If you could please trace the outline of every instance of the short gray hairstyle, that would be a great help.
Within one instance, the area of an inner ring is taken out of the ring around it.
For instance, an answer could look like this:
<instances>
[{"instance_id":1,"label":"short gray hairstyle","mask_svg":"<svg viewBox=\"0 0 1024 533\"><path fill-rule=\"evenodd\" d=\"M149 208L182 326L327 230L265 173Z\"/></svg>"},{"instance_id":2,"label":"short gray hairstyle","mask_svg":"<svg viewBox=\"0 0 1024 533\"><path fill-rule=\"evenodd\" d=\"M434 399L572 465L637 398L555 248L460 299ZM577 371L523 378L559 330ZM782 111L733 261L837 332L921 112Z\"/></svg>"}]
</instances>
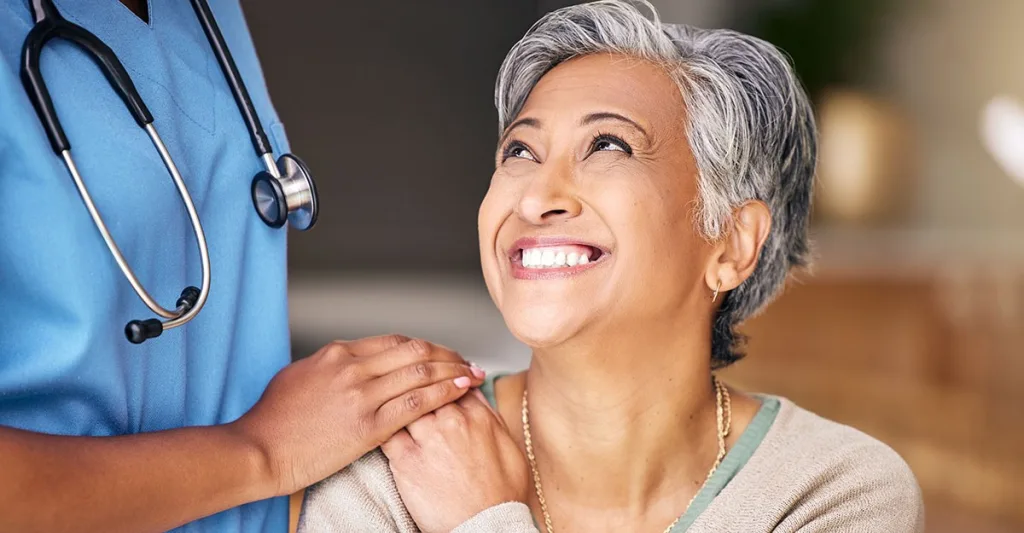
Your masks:
<instances>
[{"instance_id":1,"label":"short gray hairstyle","mask_svg":"<svg viewBox=\"0 0 1024 533\"><path fill-rule=\"evenodd\" d=\"M772 214L772 228L751 277L725 296L713 323L711 360L713 369L725 367L742 358L744 338L735 329L744 320L758 313L780 292L791 269L809 264L808 226L817 153L817 133L811 104L786 55L776 47L758 38L725 29L712 30L661 23L655 9L646 1L604 0L562 8L543 16L509 52L499 71L494 97L502 133L520 112L528 96L541 77L557 65L572 58L598 53L620 54L646 60L663 67L679 86L687 111L686 133L698 168L699 199L695 218L704 237L714 242L728 232L733 222L733 211L747 200L763 200ZM645 16L638 5L650 10L650 17Z\"/></svg>"}]
</instances>

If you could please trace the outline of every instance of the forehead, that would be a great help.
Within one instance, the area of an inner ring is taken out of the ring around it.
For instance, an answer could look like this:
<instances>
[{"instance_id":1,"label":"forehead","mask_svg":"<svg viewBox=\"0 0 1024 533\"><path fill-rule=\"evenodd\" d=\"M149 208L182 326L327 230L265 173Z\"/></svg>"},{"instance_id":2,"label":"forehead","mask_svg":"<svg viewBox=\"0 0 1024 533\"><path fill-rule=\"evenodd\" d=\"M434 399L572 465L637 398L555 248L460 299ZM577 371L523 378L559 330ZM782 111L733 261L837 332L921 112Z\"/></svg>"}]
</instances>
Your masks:
<instances>
[{"instance_id":1,"label":"forehead","mask_svg":"<svg viewBox=\"0 0 1024 533\"><path fill-rule=\"evenodd\" d=\"M667 128L680 129L685 116L684 102L677 85L661 67L647 61L616 54L591 54L561 63L543 76L531 92L520 114L521 117L535 117L557 121L559 116L570 119L595 111L615 111L656 129Z\"/></svg>"}]
</instances>

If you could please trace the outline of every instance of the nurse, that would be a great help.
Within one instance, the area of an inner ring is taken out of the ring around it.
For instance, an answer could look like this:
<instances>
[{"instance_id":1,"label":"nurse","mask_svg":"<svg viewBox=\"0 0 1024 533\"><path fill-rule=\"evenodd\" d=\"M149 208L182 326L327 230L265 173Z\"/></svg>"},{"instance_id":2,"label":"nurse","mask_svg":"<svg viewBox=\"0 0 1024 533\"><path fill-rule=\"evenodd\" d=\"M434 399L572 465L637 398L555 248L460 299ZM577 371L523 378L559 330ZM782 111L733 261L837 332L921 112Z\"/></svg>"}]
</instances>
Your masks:
<instances>
[{"instance_id":1,"label":"nurse","mask_svg":"<svg viewBox=\"0 0 1024 533\"><path fill-rule=\"evenodd\" d=\"M443 347L392 335L332 344L290 365L286 288L285 232L254 207L249 188L263 165L228 79L200 8L205 3L98 0L18 1L0 3L0 288L0 531L103 531L286 532L288 524L287 496L336 472L424 414L453 401L482 382L483 373ZM139 108L129 109L85 49L61 38L47 41L37 66L74 157L72 167L51 122L40 121L39 98L29 98L32 76L23 83L22 49L31 29L46 10L92 33L116 55L152 117L167 154L160 154L139 122ZM269 99L238 0L215 0L206 12L218 25L274 155L287 152L287 139ZM176 312L194 308L198 313L183 326L162 328L120 268L71 176L77 171L109 233L146 291L166 306L187 287L201 285ZM163 155L173 159L203 229L207 254L169 174Z\"/></svg>"}]
</instances>

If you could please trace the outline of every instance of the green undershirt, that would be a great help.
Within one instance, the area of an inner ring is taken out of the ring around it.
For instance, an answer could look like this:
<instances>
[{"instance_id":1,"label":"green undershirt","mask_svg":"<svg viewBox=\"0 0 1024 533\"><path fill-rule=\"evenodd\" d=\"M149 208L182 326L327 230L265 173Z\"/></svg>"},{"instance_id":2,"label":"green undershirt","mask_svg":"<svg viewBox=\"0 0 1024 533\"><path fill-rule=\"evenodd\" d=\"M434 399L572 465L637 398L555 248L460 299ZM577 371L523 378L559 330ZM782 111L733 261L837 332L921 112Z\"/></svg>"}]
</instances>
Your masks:
<instances>
[{"instance_id":1,"label":"green undershirt","mask_svg":"<svg viewBox=\"0 0 1024 533\"><path fill-rule=\"evenodd\" d=\"M761 406L734 446L729 450L719 467L703 487L685 513L672 529L670 533L684 533L744 466L760 444L775 420L779 407L779 399L769 396L755 395L761 402ZM480 389L492 407L497 408L494 386L496 380L506 374L495 374L488 377Z\"/></svg>"}]
</instances>

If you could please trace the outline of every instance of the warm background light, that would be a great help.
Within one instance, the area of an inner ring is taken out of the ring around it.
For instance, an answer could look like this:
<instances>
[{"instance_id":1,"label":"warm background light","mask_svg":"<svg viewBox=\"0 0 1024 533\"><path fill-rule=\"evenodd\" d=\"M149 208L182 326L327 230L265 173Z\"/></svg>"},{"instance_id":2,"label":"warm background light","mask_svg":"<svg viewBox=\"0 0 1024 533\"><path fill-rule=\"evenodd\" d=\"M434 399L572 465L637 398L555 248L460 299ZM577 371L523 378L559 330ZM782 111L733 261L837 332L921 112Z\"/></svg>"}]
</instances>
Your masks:
<instances>
[{"instance_id":1,"label":"warm background light","mask_svg":"<svg viewBox=\"0 0 1024 533\"><path fill-rule=\"evenodd\" d=\"M982 113L981 128L982 139L989 152L1011 178L1017 181L1020 185L1024 187L1024 103L1009 96L998 96L989 101L984 108Z\"/></svg>"}]
</instances>

